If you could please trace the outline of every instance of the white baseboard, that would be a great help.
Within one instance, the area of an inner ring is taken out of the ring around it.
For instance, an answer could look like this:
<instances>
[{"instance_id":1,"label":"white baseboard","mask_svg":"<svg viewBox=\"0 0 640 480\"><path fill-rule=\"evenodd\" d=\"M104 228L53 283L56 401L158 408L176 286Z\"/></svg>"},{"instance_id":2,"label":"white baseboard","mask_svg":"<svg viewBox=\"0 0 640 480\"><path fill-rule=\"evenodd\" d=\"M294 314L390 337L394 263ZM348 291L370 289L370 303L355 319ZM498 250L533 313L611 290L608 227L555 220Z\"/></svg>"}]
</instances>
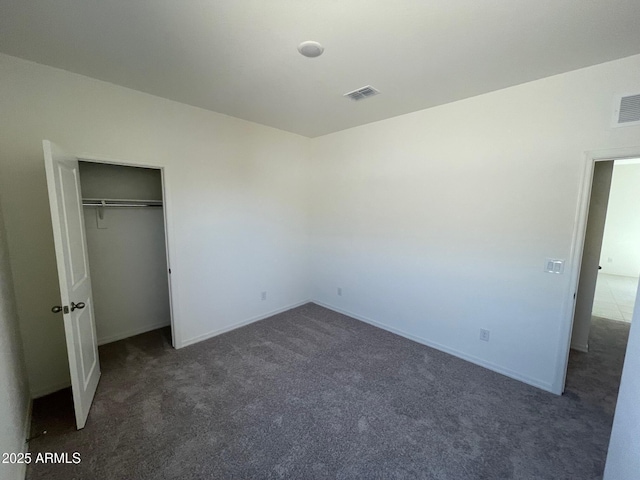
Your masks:
<instances>
[{"instance_id":1,"label":"white baseboard","mask_svg":"<svg viewBox=\"0 0 640 480\"><path fill-rule=\"evenodd\" d=\"M570 348L584 353L589 353L588 344L574 344L572 343L570 347Z\"/></svg>"},{"instance_id":2,"label":"white baseboard","mask_svg":"<svg viewBox=\"0 0 640 480\"><path fill-rule=\"evenodd\" d=\"M132 329L112 335L106 337L98 338L98 344L99 346L110 343L127 338L144 333L161 328L163 328L171 325L170 322L163 322L155 324L142 326L137 328Z\"/></svg>"},{"instance_id":3,"label":"white baseboard","mask_svg":"<svg viewBox=\"0 0 640 480\"><path fill-rule=\"evenodd\" d=\"M67 381L45 387L41 389L31 392L32 399L36 399L50 394L69 387L72 385L69 379Z\"/></svg>"},{"instance_id":4,"label":"white baseboard","mask_svg":"<svg viewBox=\"0 0 640 480\"><path fill-rule=\"evenodd\" d=\"M34 400L30 399L28 405L27 410L25 414L24 433L25 443L27 442L26 441L30 436L32 416L33 405L33 401Z\"/></svg>"},{"instance_id":5,"label":"white baseboard","mask_svg":"<svg viewBox=\"0 0 640 480\"><path fill-rule=\"evenodd\" d=\"M316 300L312 300L314 303L339 313L346 315L374 326L417 342L452 355L474 364L530 385L555 394L550 383L526 376L488 361L449 347L409 333L368 318Z\"/></svg>"},{"instance_id":6,"label":"white baseboard","mask_svg":"<svg viewBox=\"0 0 640 480\"><path fill-rule=\"evenodd\" d=\"M259 315L213 331L197 336L187 340L183 341L181 345L175 348L182 348L208 339L236 329L286 311L306 304L313 301L308 299L303 301L274 310L264 314Z\"/></svg>"}]
</instances>

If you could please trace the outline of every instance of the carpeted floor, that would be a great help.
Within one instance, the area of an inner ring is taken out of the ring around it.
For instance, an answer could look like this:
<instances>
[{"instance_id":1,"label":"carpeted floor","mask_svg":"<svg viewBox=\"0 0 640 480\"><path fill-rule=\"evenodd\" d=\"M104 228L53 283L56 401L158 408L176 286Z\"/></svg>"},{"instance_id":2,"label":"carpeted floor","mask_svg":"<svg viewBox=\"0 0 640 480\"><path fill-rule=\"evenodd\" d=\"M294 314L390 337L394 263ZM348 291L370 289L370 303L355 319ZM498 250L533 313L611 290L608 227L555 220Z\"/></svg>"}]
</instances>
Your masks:
<instances>
[{"instance_id":1,"label":"carpeted floor","mask_svg":"<svg viewBox=\"0 0 640 480\"><path fill-rule=\"evenodd\" d=\"M556 396L321 307L309 304L181 350L171 349L165 329L100 347L103 374L85 430L75 432L69 390L38 400L34 406L33 433L49 432L31 440L31 452L79 452L83 461L77 465L31 464L27 479L305 479L324 478L353 479L572 479L587 480L602 476L629 324L594 318L590 354L572 352L566 395Z\"/></svg>"}]
</instances>

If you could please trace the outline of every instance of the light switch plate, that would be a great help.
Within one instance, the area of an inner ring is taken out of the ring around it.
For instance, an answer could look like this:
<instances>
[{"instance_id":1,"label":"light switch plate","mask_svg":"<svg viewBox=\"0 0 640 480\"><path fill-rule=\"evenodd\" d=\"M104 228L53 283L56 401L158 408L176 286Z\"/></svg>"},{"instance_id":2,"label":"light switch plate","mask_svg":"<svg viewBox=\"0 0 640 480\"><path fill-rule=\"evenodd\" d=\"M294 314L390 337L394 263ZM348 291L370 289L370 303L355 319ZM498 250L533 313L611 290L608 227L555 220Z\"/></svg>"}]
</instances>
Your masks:
<instances>
[{"instance_id":1,"label":"light switch plate","mask_svg":"<svg viewBox=\"0 0 640 480\"><path fill-rule=\"evenodd\" d=\"M549 258L545 260L545 273L563 274L564 270L565 260L561 259L549 259Z\"/></svg>"}]
</instances>

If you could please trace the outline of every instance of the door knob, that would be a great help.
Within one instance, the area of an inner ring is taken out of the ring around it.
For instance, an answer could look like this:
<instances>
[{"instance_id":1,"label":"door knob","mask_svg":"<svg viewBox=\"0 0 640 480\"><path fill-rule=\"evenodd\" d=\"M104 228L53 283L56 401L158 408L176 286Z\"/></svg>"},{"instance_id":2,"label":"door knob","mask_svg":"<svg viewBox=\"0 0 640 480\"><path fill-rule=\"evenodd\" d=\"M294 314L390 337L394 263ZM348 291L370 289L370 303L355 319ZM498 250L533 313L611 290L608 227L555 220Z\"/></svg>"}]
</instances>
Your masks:
<instances>
[{"instance_id":1,"label":"door knob","mask_svg":"<svg viewBox=\"0 0 640 480\"><path fill-rule=\"evenodd\" d=\"M71 309L72 313L75 309L82 309L85 307L85 303L81 302L78 302L77 304L73 302L71 302Z\"/></svg>"},{"instance_id":2,"label":"door knob","mask_svg":"<svg viewBox=\"0 0 640 480\"><path fill-rule=\"evenodd\" d=\"M62 312L65 314L69 313L69 307L67 306L55 306L50 310L54 313L58 313Z\"/></svg>"}]
</instances>

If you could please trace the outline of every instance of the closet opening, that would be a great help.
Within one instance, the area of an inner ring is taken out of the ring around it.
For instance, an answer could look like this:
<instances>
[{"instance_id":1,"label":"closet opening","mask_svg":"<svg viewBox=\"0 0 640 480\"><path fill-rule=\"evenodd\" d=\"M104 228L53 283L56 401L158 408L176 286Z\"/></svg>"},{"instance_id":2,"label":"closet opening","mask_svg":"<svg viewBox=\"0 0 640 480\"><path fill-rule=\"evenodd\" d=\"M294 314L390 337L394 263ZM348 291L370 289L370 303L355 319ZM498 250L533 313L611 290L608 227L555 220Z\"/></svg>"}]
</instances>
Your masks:
<instances>
[{"instance_id":1,"label":"closet opening","mask_svg":"<svg viewBox=\"0 0 640 480\"><path fill-rule=\"evenodd\" d=\"M97 343L103 345L154 330L164 329L168 341L175 347L171 303L164 187L162 169L97 162L79 158L79 172L85 229L93 296Z\"/></svg>"}]
</instances>

